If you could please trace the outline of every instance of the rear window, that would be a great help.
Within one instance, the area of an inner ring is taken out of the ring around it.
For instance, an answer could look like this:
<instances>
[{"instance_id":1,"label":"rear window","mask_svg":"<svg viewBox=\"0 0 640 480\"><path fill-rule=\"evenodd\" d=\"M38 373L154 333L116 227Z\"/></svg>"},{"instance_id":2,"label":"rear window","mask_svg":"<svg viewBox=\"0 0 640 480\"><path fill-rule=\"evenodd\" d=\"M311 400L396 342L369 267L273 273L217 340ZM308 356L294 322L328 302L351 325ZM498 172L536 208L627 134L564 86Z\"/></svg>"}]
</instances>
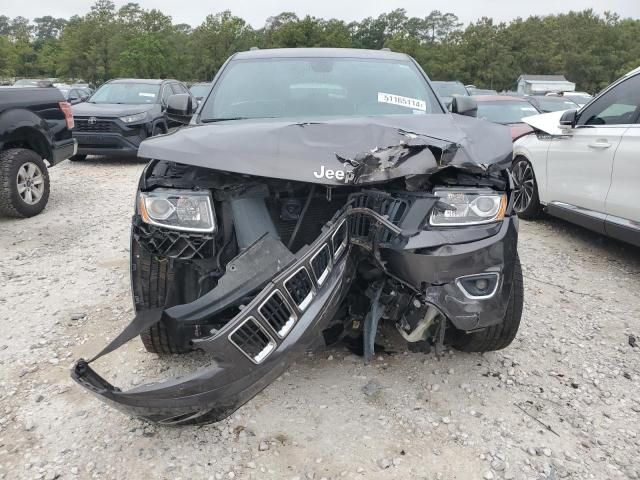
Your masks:
<instances>
[{"instance_id":1,"label":"rear window","mask_svg":"<svg viewBox=\"0 0 640 480\"><path fill-rule=\"evenodd\" d=\"M439 113L443 112L426 80L412 62L380 59L327 58L273 58L236 60L228 64L203 107L201 118L202 122L234 118L322 117L364 116Z\"/></svg>"},{"instance_id":2,"label":"rear window","mask_svg":"<svg viewBox=\"0 0 640 480\"><path fill-rule=\"evenodd\" d=\"M487 101L480 101L478 104L477 117L483 119L493 122L502 124L521 123L523 117L535 115L539 112L534 107L527 102L509 101L497 101L493 102Z\"/></svg>"}]
</instances>

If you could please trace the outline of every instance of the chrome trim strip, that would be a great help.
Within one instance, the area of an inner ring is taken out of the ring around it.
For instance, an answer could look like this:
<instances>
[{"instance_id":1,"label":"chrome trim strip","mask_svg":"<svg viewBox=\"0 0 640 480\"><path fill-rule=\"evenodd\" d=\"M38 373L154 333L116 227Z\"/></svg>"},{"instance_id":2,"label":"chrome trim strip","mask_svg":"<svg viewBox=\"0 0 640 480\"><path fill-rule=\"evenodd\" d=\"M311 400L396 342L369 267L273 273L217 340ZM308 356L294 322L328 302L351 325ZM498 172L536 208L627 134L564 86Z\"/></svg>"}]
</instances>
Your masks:
<instances>
[{"instance_id":1,"label":"chrome trim strip","mask_svg":"<svg viewBox=\"0 0 640 480\"><path fill-rule=\"evenodd\" d=\"M565 209L587 216L601 220L606 220L607 214L577 206L563 202L557 201L551 201L546 205Z\"/></svg>"},{"instance_id":2,"label":"chrome trim strip","mask_svg":"<svg viewBox=\"0 0 640 480\"><path fill-rule=\"evenodd\" d=\"M640 222L635 221L611 215L606 215L606 221L613 224L633 230L640 232Z\"/></svg>"},{"instance_id":3,"label":"chrome trim strip","mask_svg":"<svg viewBox=\"0 0 640 480\"><path fill-rule=\"evenodd\" d=\"M488 299L494 296L498 288L500 281L500 274L496 272L487 272L483 273L475 274L471 275L463 276L456 278L455 282L458 287L467 298L474 300L481 300ZM491 293L486 295L476 296L470 294L464 287L460 281L463 280L470 279L476 277L486 277L489 276L496 276L496 282L494 288Z\"/></svg>"},{"instance_id":4,"label":"chrome trim strip","mask_svg":"<svg viewBox=\"0 0 640 480\"><path fill-rule=\"evenodd\" d=\"M280 290L276 288L259 306L257 309L258 312L267 324L275 331L275 328L271 325L266 317L262 312L263 306L272 298L276 295L279 295L283 301L287 306L291 312L289 319L280 331L276 331L276 334L281 338L285 338L286 336L296 323L298 319L297 315L295 314L295 310L289 303L286 297Z\"/></svg>"},{"instance_id":5,"label":"chrome trim strip","mask_svg":"<svg viewBox=\"0 0 640 480\"><path fill-rule=\"evenodd\" d=\"M243 354L254 363L259 364L276 348L277 344L275 340L271 335L260 323L254 316L249 316L233 329L228 335L228 340ZM232 338L233 334L251 320L269 339L269 343L267 345L255 358L250 356L244 349L234 342Z\"/></svg>"}]
</instances>

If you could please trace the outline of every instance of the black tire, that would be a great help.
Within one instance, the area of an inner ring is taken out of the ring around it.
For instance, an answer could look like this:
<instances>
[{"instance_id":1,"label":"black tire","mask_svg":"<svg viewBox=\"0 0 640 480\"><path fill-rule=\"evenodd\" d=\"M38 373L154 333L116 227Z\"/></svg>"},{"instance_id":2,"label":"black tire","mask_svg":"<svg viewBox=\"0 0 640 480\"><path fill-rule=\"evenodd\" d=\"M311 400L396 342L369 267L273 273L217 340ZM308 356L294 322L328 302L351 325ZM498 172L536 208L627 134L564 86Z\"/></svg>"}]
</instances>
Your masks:
<instances>
[{"instance_id":1,"label":"black tire","mask_svg":"<svg viewBox=\"0 0 640 480\"><path fill-rule=\"evenodd\" d=\"M516 255L516 259L511 292L507 309L504 318L502 322L477 332L471 333L467 333L457 330L455 333L452 346L458 350L466 352L482 352L493 351L503 349L510 345L516 336L521 320L523 305L524 292L521 265L518 257Z\"/></svg>"},{"instance_id":2,"label":"black tire","mask_svg":"<svg viewBox=\"0 0 640 480\"><path fill-rule=\"evenodd\" d=\"M174 275L167 261L160 261L141 248L134 242L134 249L133 254L138 256L135 275L137 276L134 283L139 286L137 310L142 310L168 306L167 297L170 285L174 280ZM163 320L140 334L140 338L147 351L158 354L176 354L190 352L189 348L175 342Z\"/></svg>"},{"instance_id":3,"label":"black tire","mask_svg":"<svg viewBox=\"0 0 640 480\"><path fill-rule=\"evenodd\" d=\"M531 164L525 157L519 156L513 160L512 167L512 171L514 182L514 210L520 218L530 220L538 218L542 212L542 207L539 200L537 181L535 177L535 173Z\"/></svg>"},{"instance_id":4,"label":"black tire","mask_svg":"<svg viewBox=\"0 0 640 480\"><path fill-rule=\"evenodd\" d=\"M47 204L50 192L50 181L48 171L44 162L38 154L32 150L20 148L15 148L0 152L0 215L22 218L35 216L41 212ZM21 173L33 172L33 176L29 176L28 180Z\"/></svg>"},{"instance_id":5,"label":"black tire","mask_svg":"<svg viewBox=\"0 0 640 480\"><path fill-rule=\"evenodd\" d=\"M87 156L88 155L82 154L77 154L79 155L75 155L69 158L69 160L74 162L78 161L82 161L86 160Z\"/></svg>"}]
</instances>

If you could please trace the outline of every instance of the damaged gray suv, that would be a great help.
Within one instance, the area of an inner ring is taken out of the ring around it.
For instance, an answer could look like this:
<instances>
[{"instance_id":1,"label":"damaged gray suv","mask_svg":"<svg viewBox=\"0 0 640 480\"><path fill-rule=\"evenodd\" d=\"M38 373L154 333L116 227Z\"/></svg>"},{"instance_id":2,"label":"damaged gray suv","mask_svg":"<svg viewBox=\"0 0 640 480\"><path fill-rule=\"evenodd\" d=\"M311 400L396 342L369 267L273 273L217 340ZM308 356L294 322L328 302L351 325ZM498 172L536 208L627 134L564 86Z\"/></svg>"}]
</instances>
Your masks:
<instances>
[{"instance_id":1,"label":"damaged gray suv","mask_svg":"<svg viewBox=\"0 0 640 480\"><path fill-rule=\"evenodd\" d=\"M517 251L517 219L513 212L513 184L508 170L513 155L509 129L475 118L475 102L467 97L454 97L450 113L433 91L428 77L411 57L394 52L340 49L252 50L234 55L221 68L197 111L189 95L170 96L167 113L189 124L176 132L144 140L138 154L150 160L140 179L131 237L131 277L136 317L94 360L139 335L148 351L169 354L201 350L212 354L210 363L196 373L123 391L107 382L83 359L76 362L71 375L80 385L123 412L165 424L200 424L224 419L282 374L300 352L317 344L345 340L358 347L367 362L373 355L379 322L391 322L413 350L440 352L445 344L463 351L491 351L509 346L518 331L523 303L522 276Z\"/></svg>"}]
</instances>

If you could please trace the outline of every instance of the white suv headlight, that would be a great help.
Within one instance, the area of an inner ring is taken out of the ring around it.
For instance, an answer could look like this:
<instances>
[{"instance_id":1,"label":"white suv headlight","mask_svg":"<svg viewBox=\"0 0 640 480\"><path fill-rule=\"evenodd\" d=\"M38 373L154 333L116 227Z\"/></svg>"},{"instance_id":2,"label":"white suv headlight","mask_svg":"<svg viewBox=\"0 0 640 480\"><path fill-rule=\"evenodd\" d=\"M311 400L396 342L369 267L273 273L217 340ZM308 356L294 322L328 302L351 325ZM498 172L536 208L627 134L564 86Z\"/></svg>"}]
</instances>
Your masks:
<instances>
[{"instance_id":1,"label":"white suv headlight","mask_svg":"<svg viewBox=\"0 0 640 480\"><path fill-rule=\"evenodd\" d=\"M157 189L149 192L140 192L138 200L138 212L145 223L182 231L211 233L215 231L216 227L215 219L210 192L167 189Z\"/></svg>"},{"instance_id":2,"label":"white suv headlight","mask_svg":"<svg viewBox=\"0 0 640 480\"><path fill-rule=\"evenodd\" d=\"M470 188L466 189L460 188L455 189L443 188L434 190L434 194L439 197L443 203L452 208L446 209L433 209L430 219L430 226L462 226L484 224L502 220L505 214L507 205L506 193L485 189Z\"/></svg>"}]
</instances>

